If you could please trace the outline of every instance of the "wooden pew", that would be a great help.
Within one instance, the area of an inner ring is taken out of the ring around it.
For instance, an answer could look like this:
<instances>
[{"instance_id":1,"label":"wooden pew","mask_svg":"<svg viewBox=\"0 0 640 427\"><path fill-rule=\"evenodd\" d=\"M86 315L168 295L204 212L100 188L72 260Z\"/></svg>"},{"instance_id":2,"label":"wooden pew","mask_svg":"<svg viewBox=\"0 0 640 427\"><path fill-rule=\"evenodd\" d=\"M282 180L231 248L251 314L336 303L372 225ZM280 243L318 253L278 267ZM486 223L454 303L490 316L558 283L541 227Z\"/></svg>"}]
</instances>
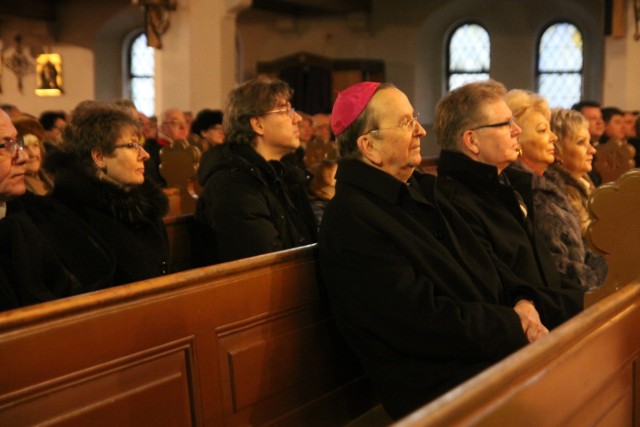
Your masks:
<instances>
[{"instance_id":1,"label":"wooden pew","mask_svg":"<svg viewBox=\"0 0 640 427\"><path fill-rule=\"evenodd\" d=\"M168 216L163 219L166 227L169 244L169 259L170 271L175 273L187 270L194 267L194 262L195 254L192 252L195 250L193 239L196 227L195 220L192 214L187 214L176 216Z\"/></svg>"},{"instance_id":2,"label":"wooden pew","mask_svg":"<svg viewBox=\"0 0 640 427\"><path fill-rule=\"evenodd\" d=\"M636 166L634 158L636 153L633 145L617 140L610 139L607 143L598 145L597 148L596 158L593 166L600 175L602 184L615 181L625 172Z\"/></svg>"},{"instance_id":3,"label":"wooden pew","mask_svg":"<svg viewBox=\"0 0 640 427\"><path fill-rule=\"evenodd\" d=\"M596 220L592 224L588 234L593 247L606 255L609 265L609 273L603 287L587 295L585 300L589 308L553 331L549 336L517 352L397 423L396 427L457 426L640 426L640 244L640 222L636 219L640 208L640 169L624 173L614 184L602 186L594 192L589 206Z\"/></svg>"},{"instance_id":4,"label":"wooden pew","mask_svg":"<svg viewBox=\"0 0 640 427\"><path fill-rule=\"evenodd\" d=\"M330 426L343 425L375 405L376 399L356 360L339 337L328 311L318 280L315 246L310 246L189 271L12 311L0 313L0 425L65 425L172 426L305 425Z\"/></svg>"},{"instance_id":5,"label":"wooden pew","mask_svg":"<svg viewBox=\"0 0 640 427\"><path fill-rule=\"evenodd\" d=\"M547 337L517 352L397 423L394 427L474 426L638 426L640 422L640 327L640 283L634 283L596 304L555 330Z\"/></svg>"}]
</instances>

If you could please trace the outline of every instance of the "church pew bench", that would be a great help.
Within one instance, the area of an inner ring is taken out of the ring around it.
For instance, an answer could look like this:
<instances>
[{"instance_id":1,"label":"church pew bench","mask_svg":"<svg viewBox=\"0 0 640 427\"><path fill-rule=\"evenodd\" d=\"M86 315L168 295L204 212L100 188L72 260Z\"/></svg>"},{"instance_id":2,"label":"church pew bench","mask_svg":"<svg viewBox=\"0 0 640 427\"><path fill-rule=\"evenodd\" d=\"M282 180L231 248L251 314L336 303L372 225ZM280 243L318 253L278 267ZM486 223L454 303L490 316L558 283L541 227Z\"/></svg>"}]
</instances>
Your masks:
<instances>
[{"instance_id":1,"label":"church pew bench","mask_svg":"<svg viewBox=\"0 0 640 427\"><path fill-rule=\"evenodd\" d=\"M640 282L629 285L594 305L556 329L547 337L517 352L395 424L394 427L477 426L634 426L640 425L640 319Z\"/></svg>"},{"instance_id":2,"label":"church pew bench","mask_svg":"<svg viewBox=\"0 0 640 427\"><path fill-rule=\"evenodd\" d=\"M316 249L314 245L188 271L16 310L0 313L0 362L3 372L0 382L0 425L22 426L40 424L53 425L185 426L296 425L331 426L343 425L373 407L377 400L359 365L340 337L331 319L318 279Z\"/></svg>"},{"instance_id":3,"label":"church pew bench","mask_svg":"<svg viewBox=\"0 0 640 427\"><path fill-rule=\"evenodd\" d=\"M562 325L545 338L522 349L397 423L397 427L460 426L582 426L586 425L611 426L640 426L640 298L640 222L635 219L640 209L640 169L633 169L620 176L617 181L599 187L592 195L589 208L594 219L588 232L588 238L592 247L604 255L608 262L609 270L605 283L599 288L586 294L585 301L586 310Z\"/></svg>"}]
</instances>

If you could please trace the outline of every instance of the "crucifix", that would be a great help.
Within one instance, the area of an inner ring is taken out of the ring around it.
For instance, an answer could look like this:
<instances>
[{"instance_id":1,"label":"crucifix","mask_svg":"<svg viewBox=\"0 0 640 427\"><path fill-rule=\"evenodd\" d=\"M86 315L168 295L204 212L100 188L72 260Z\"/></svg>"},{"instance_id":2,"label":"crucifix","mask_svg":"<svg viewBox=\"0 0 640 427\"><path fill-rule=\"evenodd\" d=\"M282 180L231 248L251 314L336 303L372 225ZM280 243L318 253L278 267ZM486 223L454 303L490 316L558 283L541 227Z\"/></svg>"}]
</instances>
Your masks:
<instances>
[{"instance_id":1,"label":"crucifix","mask_svg":"<svg viewBox=\"0 0 640 427\"><path fill-rule=\"evenodd\" d=\"M147 38L147 42L148 46L160 49L162 48L161 36L168 30L170 23L169 12L177 10L177 0L132 0L132 4L141 6L143 8L145 17L145 31Z\"/></svg>"}]
</instances>

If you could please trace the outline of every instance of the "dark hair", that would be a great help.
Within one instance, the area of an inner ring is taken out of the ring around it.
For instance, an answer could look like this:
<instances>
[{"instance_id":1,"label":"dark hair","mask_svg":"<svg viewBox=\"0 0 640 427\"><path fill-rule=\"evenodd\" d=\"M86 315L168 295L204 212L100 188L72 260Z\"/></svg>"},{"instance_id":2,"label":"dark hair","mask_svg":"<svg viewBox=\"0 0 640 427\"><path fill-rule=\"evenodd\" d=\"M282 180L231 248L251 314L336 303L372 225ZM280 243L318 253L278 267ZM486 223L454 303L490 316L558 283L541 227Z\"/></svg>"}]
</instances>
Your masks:
<instances>
[{"instance_id":1,"label":"dark hair","mask_svg":"<svg viewBox=\"0 0 640 427\"><path fill-rule=\"evenodd\" d=\"M588 107L597 108L601 108L601 104L598 102L590 100L584 100L574 104L571 108L573 110L581 112L583 108Z\"/></svg>"},{"instance_id":2,"label":"dark hair","mask_svg":"<svg viewBox=\"0 0 640 427\"><path fill-rule=\"evenodd\" d=\"M222 124L223 118L223 114L220 110L204 109L199 111L191 125L191 133L200 136L200 133L207 130L216 125Z\"/></svg>"},{"instance_id":3,"label":"dark hair","mask_svg":"<svg viewBox=\"0 0 640 427\"><path fill-rule=\"evenodd\" d=\"M624 116L624 112L620 109L616 107L604 107L601 109L602 113L603 121L606 123L610 121L613 116L617 115Z\"/></svg>"},{"instance_id":4,"label":"dark hair","mask_svg":"<svg viewBox=\"0 0 640 427\"><path fill-rule=\"evenodd\" d=\"M107 155L114 152L116 142L125 128L130 127L138 133L139 125L137 120L131 116L129 112L122 108L112 104L94 102L75 109L71 117L70 122L63 132L63 139L62 150L72 156L80 170L89 175L93 176L97 170L92 157L92 151L97 150Z\"/></svg>"},{"instance_id":5,"label":"dark hair","mask_svg":"<svg viewBox=\"0 0 640 427\"><path fill-rule=\"evenodd\" d=\"M4 104L0 104L0 109L4 111L8 114L11 113L12 110L17 109L17 106L13 105L15 104L2 103Z\"/></svg>"},{"instance_id":6,"label":"dark hair","mask_svg":"<svg viewBox=\"0 0 640 427\"><path fill-rule=\"evenodd\" d=\"M370 108L371 100L376 93L383 89L392 88L396 87L390 83L381 83L377 88L369 102L365 108L356 119L339 134L336 139L340 159L361 159L362 155L357 145L357 139L369 129L375 129L379 127L379 119L376 111Z\"/></svg>"},{"instance_id":7,"label":"dark hair","mask_svg":"<svg viewBox=\"0 0 640 427\"><path fill-rule=\"evenodd\" d=\"M39 120L45 130L48 131L54 128L56 120L61 119L66 121L67 119L66 114L62 111L45 111L40 114Z\"/></svg>"},{"instance_id":8,"label":"dark hair","mask_svg":"<svg viewBox=\"0 0 640 427\"><path fill-rule=\"evenodd\" d=\"M244 83L230 92L228 98L223 120L223 129L226 136L226 140L233 144L246 144L254 147L256 136L250 122L251 118L265 113L275 106L278 101L283 99L289 101L293 95L293 89L284 81L261 75Z\"/></svg>"},{"instance_id":9,"label":"dark hair","mask_svg":"<svg viewBox=\"0 0 640 427\"><path fill-rule=\"evenodd\" d=\"M502 83L490 79L484 81L469 83L450 92L441 99L436 106L434 122L434 129L437 136L437 143L444 149L455 151L460 151L458 144L461 136L464 131L478 125L486 118L485 109L485 103L504 99L507 90Z\"/></svg>"}]
</instances>

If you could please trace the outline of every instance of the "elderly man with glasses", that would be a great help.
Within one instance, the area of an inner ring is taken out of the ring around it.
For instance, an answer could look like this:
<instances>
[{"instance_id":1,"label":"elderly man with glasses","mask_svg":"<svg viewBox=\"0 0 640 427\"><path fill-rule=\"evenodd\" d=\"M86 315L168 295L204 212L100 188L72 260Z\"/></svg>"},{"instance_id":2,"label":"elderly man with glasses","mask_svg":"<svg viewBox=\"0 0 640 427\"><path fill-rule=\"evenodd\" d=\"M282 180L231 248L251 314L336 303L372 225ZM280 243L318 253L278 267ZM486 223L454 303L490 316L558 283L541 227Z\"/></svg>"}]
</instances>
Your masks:
<instances>
[{"instance_id":1,"label":"elderly man with glasses","mask_svg":"<svg viewBox=\"0 0 640 427\"><path fill-rule=\"evenodd\" d=\"M435 200L435 177L414 172L421 162L420 141L426 134L407 96L389 83L362 82L346 89L338 95L332 111L332 126L337 139L340 155L335 196L329 203L324 215L319 240L321 270L336 323L362 363L378 392L385 410L393 418L401 417L464 381L519 348L548 334L530 300L534 300L543 307L554 302L530 286L506 287L492 266L489 255L460 216L453 211L448 216L440 213L447 200ZM510 126L509 116L501 126Z\"/></svg>"},{"instance_id":2,"label":"elderly man with glasses","mask_svg":"<svg viewBox=\"0 0 640 427\"><path fill-rule=\"evenodd\" d=\"M564 308L558 316L546 311L546 306L535 304L544 323L551 328L581 308L584 294L576 280L561 277L543 238L535 232L532 184L533 175L512 165L522 154L523 147L532 150L531 145L535 143L538 155L548 154L557 138L550 130L547 105L543 98L520 91L507 92L503 84L492 80L466 84L448 94L437 104L434 124L439 144L442 148L438 165L437 194L448 200L455 209L473 229L475 235L489 251L494 266L506 283L530 285L545 292L561 296L559 301Z\"/></svg>"},{"instance_id":3,"label":"elderly man with glasses","mask_svg":"<svg viewBox=\"0 0 640 427\"><path fill-rule=\"evenodd\" d=\"M198 199L195 217L199 223L205 225L213 235L203 241L203 251L208 251L210 255L203 263L228 261L309 244L316 242L314 217L305 190L310 176L296 164L281 161L284 156L293 152L300 144L298 124L302 117L292 108L290 101L294 91L284 82L262 76L246 82L230 92L224 114L223 130L226 136L226 143L208 150L201 159L198 175L203 189Z\"/></svg>"},{"instance_id":4,"label":"elderly man with glasses","mask_svg":"<svg viewBox=\"0 0 640 427\"><path fill-rule=\"evenodd\" d=\"M52 200L26 191L24 180L27 156L21 139L16 139L17 132L9 117L4 111L0 111L0 306L0 310L7 310L99 289L110 283L114 262L97 237L69 210Z\"/></svg>"}]
</instances>

